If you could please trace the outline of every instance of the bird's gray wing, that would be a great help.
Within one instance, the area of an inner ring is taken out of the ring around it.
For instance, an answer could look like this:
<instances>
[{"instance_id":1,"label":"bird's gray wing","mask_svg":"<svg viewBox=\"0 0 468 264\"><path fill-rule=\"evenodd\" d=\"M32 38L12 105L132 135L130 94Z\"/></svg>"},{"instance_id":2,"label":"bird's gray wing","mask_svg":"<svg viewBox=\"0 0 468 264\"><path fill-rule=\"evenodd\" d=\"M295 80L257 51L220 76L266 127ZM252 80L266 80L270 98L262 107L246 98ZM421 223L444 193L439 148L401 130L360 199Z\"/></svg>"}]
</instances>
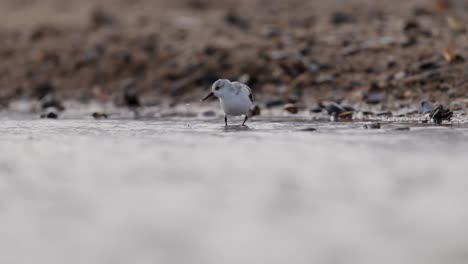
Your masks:
<instances>
[{"instance_id":1,"label":"bird's gray wing","mask_svg":"<svg viewBox=\"0 0 468 264\"><path fill-rule=\"evenodd\" d=\"M251 102L253 102L254 101L251 89L250 87L246 85L239 82L232 82L232 83L237 90L237 93L241 91L244 88L246 88L248 92L248 95Z\"/></svg>"}]
</instances>

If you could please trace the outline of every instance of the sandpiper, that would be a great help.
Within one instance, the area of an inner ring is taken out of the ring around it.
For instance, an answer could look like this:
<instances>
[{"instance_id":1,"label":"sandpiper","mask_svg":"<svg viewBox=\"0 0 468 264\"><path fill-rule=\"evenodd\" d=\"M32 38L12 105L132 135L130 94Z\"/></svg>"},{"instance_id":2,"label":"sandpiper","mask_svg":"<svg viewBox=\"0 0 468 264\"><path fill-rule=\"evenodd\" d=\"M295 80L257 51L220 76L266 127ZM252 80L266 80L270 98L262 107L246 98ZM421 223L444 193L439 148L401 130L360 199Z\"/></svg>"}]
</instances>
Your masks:
<instances>
[{"instance_id":1,"label":"sandpiper","mask_svg":"<svg viewBox=\"0 0 468 264\"><path fill-rule=\"evenodd\" d=\"M245 119L241 126L245 126L245 124L248 119L248 114L253 102L253 98L251 90L247 85L237 82L232 82L228 80L224 79L220 79L215 82L212 86L212 91L203 99L200 101L204 101L213 96L219 97L220 104L225 114L225 124L227 127L227 116L234 116L245 115Z\"/></svg>"}]
</instances>

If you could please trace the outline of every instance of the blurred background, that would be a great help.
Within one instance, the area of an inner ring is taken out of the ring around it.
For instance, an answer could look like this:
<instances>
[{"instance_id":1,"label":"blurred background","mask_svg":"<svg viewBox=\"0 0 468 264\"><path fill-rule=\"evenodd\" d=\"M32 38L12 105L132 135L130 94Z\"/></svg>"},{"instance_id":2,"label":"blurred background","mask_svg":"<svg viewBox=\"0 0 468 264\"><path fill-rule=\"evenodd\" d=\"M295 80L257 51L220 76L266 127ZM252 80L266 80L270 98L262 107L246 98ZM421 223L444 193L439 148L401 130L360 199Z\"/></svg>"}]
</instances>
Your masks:
<instances>
[{"instance_id":1,"label":"blurred background","mask_svg":"<svg viewBox=\"0 0 468 264\"><path fill-rule=\"evenodd\" d=\"M171 1L157 0L82 0L1 0L0 5L0 105L7 106L9 101L21 98L39 98L51 93L65 99L72 99L87 102L94 100L124 104L126 93L139 94L144 105L197 101L218 77L243 81L252 87L258 100L269 105L278 102L338 101L345 99L354 103L383 104L383 108L397 108L416 103L423 99L447 104L454 108L466 108L464 97L468 89L468 78L465 60L468 51L466 31L468 2L460 0L418 0L406 1L334 0L322 1L294 0L290 1L242 0L175 0Z\"/></svg>"}]
</instances>

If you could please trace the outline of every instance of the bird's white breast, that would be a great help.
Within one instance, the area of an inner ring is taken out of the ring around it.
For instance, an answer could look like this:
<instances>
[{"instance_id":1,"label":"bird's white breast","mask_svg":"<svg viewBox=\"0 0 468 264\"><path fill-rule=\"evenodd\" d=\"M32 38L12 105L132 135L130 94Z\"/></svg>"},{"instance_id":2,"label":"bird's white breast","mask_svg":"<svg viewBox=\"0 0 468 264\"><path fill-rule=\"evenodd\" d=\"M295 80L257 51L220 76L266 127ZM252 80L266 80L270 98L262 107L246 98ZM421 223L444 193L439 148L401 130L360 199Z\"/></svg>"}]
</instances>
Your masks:
<instances>
[{"instance_id":1,"label":"bird's white breast","mask_svg":"<svg viewBox=\"0 0 468 264\"><path fill-rule=\"evenodd\" d=\"M241 89L236 93L235 91L227 96L220 98L220 103L225 113L225 114L234 116L248 114L249 111L252 104L250 100L249 95L250 92L245 88Z\"/></svg>"}]
</instances>

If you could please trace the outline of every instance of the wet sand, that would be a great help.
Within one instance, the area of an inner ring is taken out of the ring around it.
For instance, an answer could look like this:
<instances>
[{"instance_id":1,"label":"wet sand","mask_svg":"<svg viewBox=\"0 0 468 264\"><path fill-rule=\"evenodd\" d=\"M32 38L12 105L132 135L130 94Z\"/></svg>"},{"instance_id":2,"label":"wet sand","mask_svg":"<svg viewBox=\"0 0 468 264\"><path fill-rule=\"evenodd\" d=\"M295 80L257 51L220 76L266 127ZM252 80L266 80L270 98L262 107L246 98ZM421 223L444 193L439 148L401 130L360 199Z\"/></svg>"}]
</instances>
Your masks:
<instances>
[{"instance_id":1,"label":"wet sand","mask_svg":"<svg viewBox=\"0 0 468 264\"><path fill-rule=\"evenodd\" d=\"M87 120L3 120L0 126L0 231L1 263L289 263L422 263L467 263L468 211L466 207L468 129L462 125L446 126L412 125L409 131L394 131L398 126L407 128L408 124L383 124L381 129L365 130L362 123L337 123L302 121L285 122L283 118L265 118L252 121L247 129L236 127L224 129L221 120L182 119L161 121L153 120L136 121L124 120L95 121ZM298 131L314 127L317 131Z\"/></svg>"}]
</instances>

